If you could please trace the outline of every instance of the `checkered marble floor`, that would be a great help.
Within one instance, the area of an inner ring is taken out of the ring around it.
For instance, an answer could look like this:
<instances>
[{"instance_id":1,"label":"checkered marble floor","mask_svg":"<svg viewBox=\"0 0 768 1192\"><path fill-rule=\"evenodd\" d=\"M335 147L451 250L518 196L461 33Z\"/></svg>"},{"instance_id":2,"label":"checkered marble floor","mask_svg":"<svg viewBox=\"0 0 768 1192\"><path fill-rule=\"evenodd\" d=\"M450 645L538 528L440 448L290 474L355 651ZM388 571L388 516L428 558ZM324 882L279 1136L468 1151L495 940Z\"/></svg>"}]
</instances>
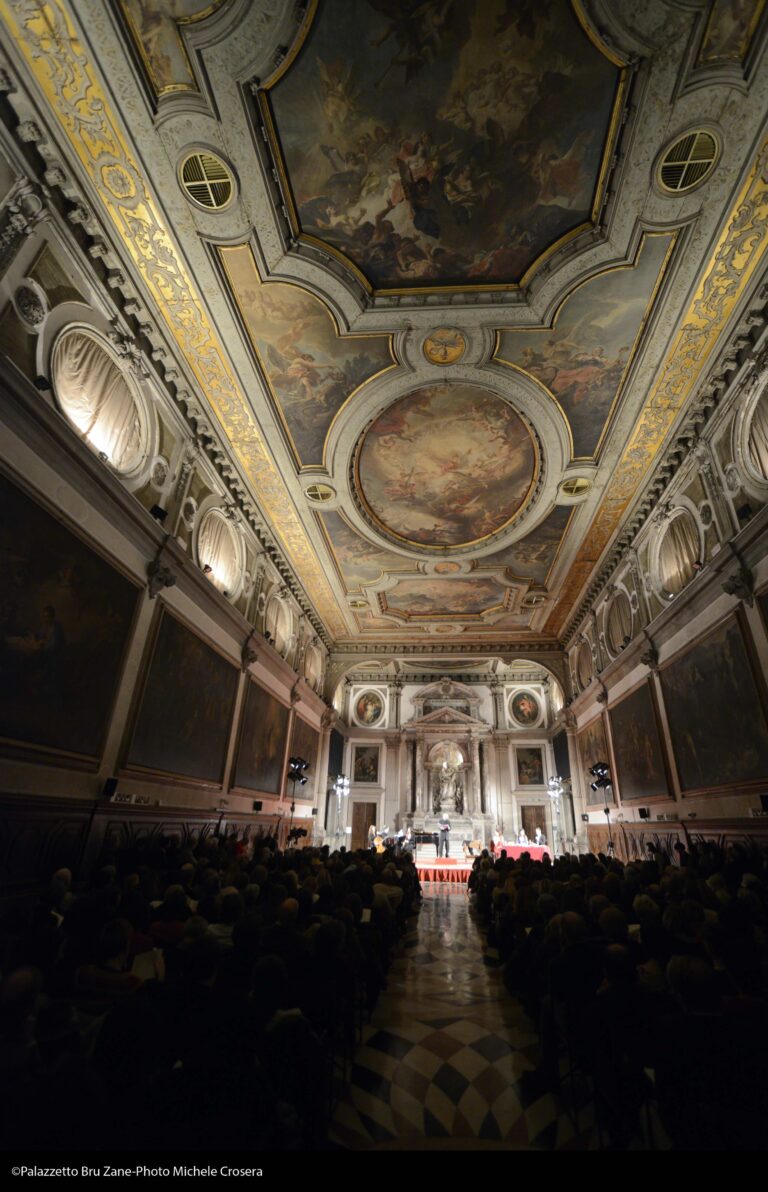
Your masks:
<instances>
[{"instance_id":1,"label":"checkered marble floor","mask_svg":"<svg viewBox=\"0 0 768 1192\"><path fill-rule=\"evenodd\" d=\"M480 1148L491 1146L532 1149L586 1149L597 1145L590 1106L578 1115L579 1133L550 1093L526 1105L519 1084L521 1073L537 1066L537 1036L530 1021L504 988L495 953L485 949L483 938L475 922L465 888L438 883L425 884L423 906L390 969L388 985L365 1032L353 1064L350 1085L338 1105L331 1136L336 1145L353 1149L423 1148L431 1140Z\"/></svg>"}]
</instances>

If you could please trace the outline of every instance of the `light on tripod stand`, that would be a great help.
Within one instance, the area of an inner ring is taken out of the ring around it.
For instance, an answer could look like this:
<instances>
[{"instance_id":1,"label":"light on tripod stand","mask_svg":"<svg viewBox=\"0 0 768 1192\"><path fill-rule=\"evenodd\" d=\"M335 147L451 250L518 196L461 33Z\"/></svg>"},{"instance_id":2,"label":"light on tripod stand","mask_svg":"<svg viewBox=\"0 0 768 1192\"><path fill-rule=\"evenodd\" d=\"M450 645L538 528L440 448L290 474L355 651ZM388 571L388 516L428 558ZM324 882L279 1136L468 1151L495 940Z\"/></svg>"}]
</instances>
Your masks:
<instances>
[{"instance_id":1,"label":"light on tripod stand","mask_svg":"<svg viewBox=\"0 0 768 1192\"><path fill-rule=\"evenodd\" d=\"M287 776L292 784L292 800L290 808L290 820L288 838L289 843L298 839L299 835L306 835L305 829L293 829L292 822L295 810L295 784L303 785L307 783L308 779L305 772L309 767L309 762L299 757L290 757L289 762L289 768Z\"/></svg>"},{"instance_id":2,"label":"light on tripod stand","mask_svg":"<svg viewBox=\"0 0 768 1192\"><path fill-rule=\"evenodd\" d=\"M607 788L611 786L611 780L608 763L603 762L599 762L589 769L589 772L596 780L590 784L593 791L604 790L602 791L607 792ZM608 845L608 853L613 856L614 848L611 830L610 809L607 804L608 797L606 793L606 805L604 809L604 813L606 817L609 838Z\"/></svg>"}]
</instances>

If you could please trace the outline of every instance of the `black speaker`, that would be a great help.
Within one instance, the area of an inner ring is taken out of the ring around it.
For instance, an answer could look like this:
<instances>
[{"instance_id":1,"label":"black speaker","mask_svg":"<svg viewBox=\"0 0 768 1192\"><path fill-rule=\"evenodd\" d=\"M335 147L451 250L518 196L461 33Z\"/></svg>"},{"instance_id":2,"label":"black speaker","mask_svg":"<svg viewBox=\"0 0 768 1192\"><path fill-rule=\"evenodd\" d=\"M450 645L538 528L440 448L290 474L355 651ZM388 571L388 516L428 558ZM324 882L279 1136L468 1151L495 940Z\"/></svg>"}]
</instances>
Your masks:
<instances>
[{"instance_id":1,"label":"black speaker","mask_svg":"<svg viewBox=\"0 0 768 1192\"><path fill-rule=\"evenodd\" d=\"M641 820L648 820L650 817L650 812L648 808L638 808L638 815Z\"/></svg>"},{"instance_id":2,"label":"black speaker","mask_svg":"<svg viewBox=\"0 0 768 1192\"><path fill-rule=\"evenodd\" d=\"M160 523L162 524L167 519L167 510L157 504L156 504L151 507L149 511L152 517Z\"/></svg>"},{"instance_id":3,"label":"black speaker","mask_svg":"<svg viewBox=\"0 0 768 1192\"><path fill-rule=\"evenodd\" d=\"M313 807L311 812L312 816L316 816L319 810L315 807Z\"/></svg>"},{"instance_id":4,"label":"black speaker","mask_svg":"<svg viewBox=\"0 0 768 1192\"><path fill-rule=\"evenodd\" d=\"M584 812L581 816L582 823L583 822L589 822L589 815L585 813Z\"/></svg>"},{"instance_id":5,"label":"black speaker","mask_svg":"<svg viewBox=\"0 0 768 1192\"><path fill-rule=\"evenodd\" d=\"M768 794L761 794L760 796L761 808L764 812L768 812Z\"/></svg>"},{"instance_id":6,"label":"black speaker","mask_svg":"<svg viewBox=\"0 0 768 1192\"><path fill-rule=\"evenodd\" d=\"M110 777L105 780L101 794L104 799L110 799L117 789L118 783L118 779L114 777Z\"/></svg>"},{"instance_id":7,"label":"black speaker","mask_svg":"<svg viewBox=\"0 0 768 1192\"><path fill-rule=\"evenodd\" d=\"M260 812L263 806L262 801L253 801L253 812Z\"/></svg>"}]
</instances>

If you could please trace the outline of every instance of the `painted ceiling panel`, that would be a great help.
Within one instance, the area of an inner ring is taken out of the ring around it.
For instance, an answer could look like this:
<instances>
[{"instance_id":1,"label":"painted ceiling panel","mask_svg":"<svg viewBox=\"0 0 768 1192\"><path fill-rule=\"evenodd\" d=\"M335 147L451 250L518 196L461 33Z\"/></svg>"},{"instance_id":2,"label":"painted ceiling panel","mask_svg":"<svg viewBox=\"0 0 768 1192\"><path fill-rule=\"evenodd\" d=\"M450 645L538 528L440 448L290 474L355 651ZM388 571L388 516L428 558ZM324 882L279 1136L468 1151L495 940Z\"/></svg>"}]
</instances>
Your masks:
<instances>
[{"instance_id":1,"label":"painted ceiling panel","mask_svg":"<svg viewBox=\"0 0 768 1192\"><path fill-rule=\"evenodd\" d=\"M733 62L740 63L745 57L757 23L765 7L766 0L713 0L697 63L716 64Z\"/></svg>"},{"instance_id":2,"label":"painted ceiling panel","mask_svg":"<svg viewBox=\"0 0 768 1192\"><path fill-rule=\"evenodd\" d=\"M338 512L331 511L321 515L329 542L348 591L359 591L361 585L375 583L387 570L410 569L409 561L400 556L381 549L363 539Z\"/></svg>"},{"instance_id":3,"label":"painted ceiling panel","mask_svg":"<svg viewBox=\"0 0 768 1192\"><path fill-rule=\"evenodd\" d=\"M503 607L511 591L491 578L462 577L450 579L425 578L401 580L396 587L381 595L382 611L389 610L399 611L409 618L420 617L476 616L484 612Z\"/></svg>"},{"instance_id":4,"label":"painted ceiling panel","mask_svg":"<svg viewBox=\"0 0 768 1192\"><path fill-rule=\"evenodd\" d=\"M325 0L319 7L299 56L268 93L300 230L335 249L353 263L374 288L515 283L550 246L590 220L623 72L591 42L567 0L540 0L512 5L505 0L453 0L401 3L396 0Z\"/></svg>"},{"instance_id":5,"label":"painted ceiling panel","mask_svg":"<svg viewBox=\"0 0 768 1192\"><path fill-rule=\"evenodd\" d=\"M230 287L269 386L279 414L287 427L299 462L303 465L322 463L325 439L333 418L352 393L365 381L393 365L389 335L340 336L328 308L320 300L296 285L261 280L251 248L246 245L220 250Z\"/></svg>"},{"instance_id":6,"label":"painted ceiling panel","mask_svg":"<svg viewBox=\"0 0 768 1192\"><path fill-rule=\"evenodd\" d=\"M141 0L120 0L120 5L154 91L159 95L177 91L197 91L197 82L180 33L180 26L197 22L212 14L220 7L224 0Z\"/></svg>"},{"instance_id":7,"label":"painted ceiling panel","mask_svg":"<svg viewBox=\"0 0 768 1192\"><path fill-rule=\"evenodd\" d=\"M571 516L574 511L572 507L557 506L536 529L513 545L492 555L484 557L483 564L505 566L513 577L531 580L534 585L544 585L548 574L564 537Z\"/></svg>"},{"instance_id":8,"label":"painted ceiling panel","mask_svg":"<svg viewBox=\"0 0 768 1192\"><path fill-rule=\"evenodd\" d=\"M528 373L546 387L562 406L572 430L574 457L590 457L596 453L615 402L639 344L674 243L674 235L645 235L634 267L614 268L582 284L561 306L551 328L501 331L496 357Z\"/></svg>"}]
</instances>

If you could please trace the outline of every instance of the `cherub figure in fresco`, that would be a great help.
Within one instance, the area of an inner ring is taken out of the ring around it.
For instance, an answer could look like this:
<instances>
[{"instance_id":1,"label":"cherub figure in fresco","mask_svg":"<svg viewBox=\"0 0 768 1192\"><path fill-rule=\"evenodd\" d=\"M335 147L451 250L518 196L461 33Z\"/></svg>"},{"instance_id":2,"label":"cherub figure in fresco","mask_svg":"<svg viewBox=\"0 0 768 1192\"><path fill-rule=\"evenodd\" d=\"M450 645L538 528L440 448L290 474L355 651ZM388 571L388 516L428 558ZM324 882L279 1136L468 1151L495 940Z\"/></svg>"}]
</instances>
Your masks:
<instances>
[{"instance_id":1,"label":"cherub figure in fresco","mask_svg":"<svg viewBox=\"0 0 768 1192\"><path fill-rule=\"evenodd\" d=\"M360 92L353 82L353 66L338 62L328 65L318 58L318 71L320 78L322 97L321 101L328 129L332 132L339 132L346 126L357 111L357 102Z\"/></svg>"}]
</instances>

